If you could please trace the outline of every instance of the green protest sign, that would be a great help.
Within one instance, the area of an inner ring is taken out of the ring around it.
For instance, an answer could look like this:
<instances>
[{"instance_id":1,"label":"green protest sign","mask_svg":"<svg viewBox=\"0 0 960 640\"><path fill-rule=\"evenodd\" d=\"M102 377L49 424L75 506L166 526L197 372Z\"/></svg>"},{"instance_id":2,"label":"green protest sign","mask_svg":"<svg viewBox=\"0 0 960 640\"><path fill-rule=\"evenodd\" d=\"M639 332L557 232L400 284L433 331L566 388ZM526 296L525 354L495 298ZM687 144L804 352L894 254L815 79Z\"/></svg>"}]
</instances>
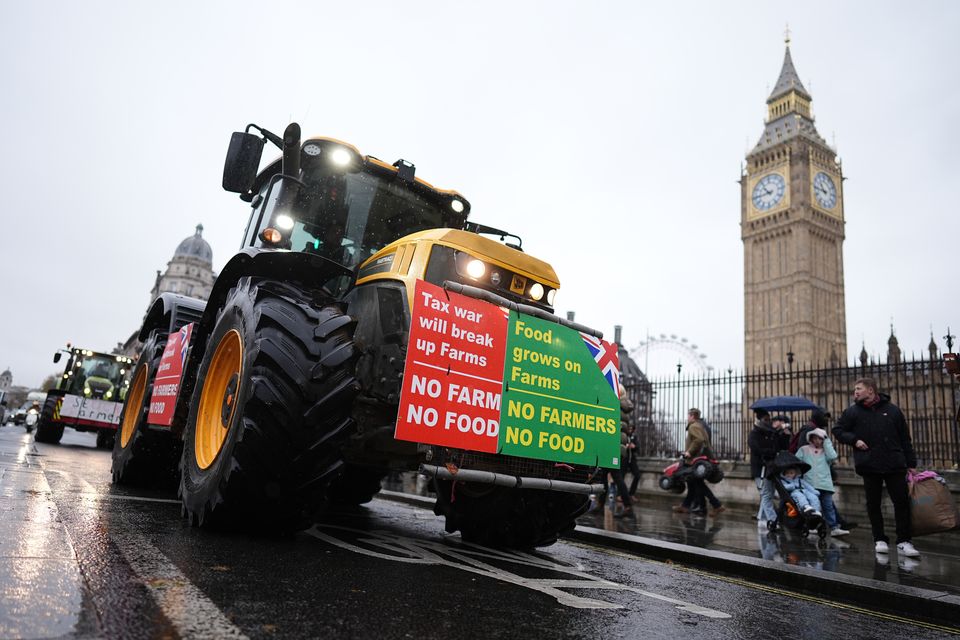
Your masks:
<instances>
[{"instance_id":1,"label":"green protest sign","mask_svg":"<svg viewBox=\"0 0 960 640\"><path fill-rule=\"evenodd\" d=\"M508 321L499 446L501 454L605 467L620 467L620 412L617 388L619 378L617 346L556 323L512 312Z\"/></svg>"}]
</instances>

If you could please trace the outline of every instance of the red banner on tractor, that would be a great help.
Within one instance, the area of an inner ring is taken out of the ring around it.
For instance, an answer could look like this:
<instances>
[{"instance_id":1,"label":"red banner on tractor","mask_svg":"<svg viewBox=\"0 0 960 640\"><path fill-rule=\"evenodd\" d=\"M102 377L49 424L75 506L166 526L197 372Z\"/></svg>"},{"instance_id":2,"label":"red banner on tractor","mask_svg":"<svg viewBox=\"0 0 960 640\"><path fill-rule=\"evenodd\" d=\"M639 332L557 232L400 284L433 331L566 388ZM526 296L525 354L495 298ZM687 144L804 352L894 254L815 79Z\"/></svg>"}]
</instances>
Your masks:
<instances>
[{"instance_id":1,"label":"red banner on tractor","mask_svg":"<svg viewBox=\"0 0 960 640\"><path fill-rule=\"evenodd\" d=\"M148 418L148 423L157 425L170 426L172 422L186 357L188 352L193 322L181 328L177 333L170 335L165 346L155 377Z\"/></svg>"}]
</instances>

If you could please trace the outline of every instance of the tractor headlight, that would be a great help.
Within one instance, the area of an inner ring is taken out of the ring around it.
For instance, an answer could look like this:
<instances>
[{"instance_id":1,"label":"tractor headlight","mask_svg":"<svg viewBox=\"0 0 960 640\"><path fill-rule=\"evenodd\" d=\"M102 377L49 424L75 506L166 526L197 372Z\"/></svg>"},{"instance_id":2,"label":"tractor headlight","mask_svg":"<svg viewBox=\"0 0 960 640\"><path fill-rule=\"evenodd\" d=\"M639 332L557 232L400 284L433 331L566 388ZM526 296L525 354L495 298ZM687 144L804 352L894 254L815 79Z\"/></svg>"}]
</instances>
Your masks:
<instances>
[{"instance_id":1,"label":"tractor headlight","mask_svg":"<svg viewBox=\"0 0 960 640\"><path fill-rule=\"evenodd\" d=\"M90 387L86 386L84 388L84 395L86 396L90 396L92 392Z\"/></svg>"},{"instance_id":2,"label":"tractor headlight","mask_svg":"<svg viewBox=\"0 0 960 640\"><path fill-rule=\"evenodd\" d=\"M113 394L111 390L109 390L105 392L104 397L105 399L109 399L111 398Z\"/></svg>"},{"instance_id":3,"label":"tractor headlight","mask_svg":"<svg viewBox=\"0 0 960 640\"><path fill-rule=\"evenodd\" d=\"M293 218L288 215L284 214L279 214L276 218L275 222L277 227L283 230L291 230L294 226L294 222Z\"/></svg>"},{"instance_id":4,"label":"tractor headlight","mask_svg":"<svg viewBox=\"0 0 960 640\"><path fill-rule=\"evenodd\" d=\"M482 278L486 271L486 266L481 260L474 259L467 263L466 271L468 275L474 279L478 279Z\"/></svg>"},{"instance_id":5,"label":"tractor headlight","mask_svg":"<svg viewBox=\"0 0 960 640\"><path fill-rule=\"evenodd\" d=\"M544 295L544 287L539 283L534 283L529 290L529 294L532 299L538 301L542 299Z\"/></svg>"}]
</instances>

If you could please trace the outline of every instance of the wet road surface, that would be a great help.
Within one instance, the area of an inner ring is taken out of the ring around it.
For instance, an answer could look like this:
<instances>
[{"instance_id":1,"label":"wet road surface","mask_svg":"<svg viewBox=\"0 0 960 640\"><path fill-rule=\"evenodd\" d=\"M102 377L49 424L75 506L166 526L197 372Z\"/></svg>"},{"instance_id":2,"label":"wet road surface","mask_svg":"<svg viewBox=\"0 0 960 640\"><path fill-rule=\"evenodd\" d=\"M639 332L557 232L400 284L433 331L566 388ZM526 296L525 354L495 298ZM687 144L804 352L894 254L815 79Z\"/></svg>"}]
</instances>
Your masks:
<instances>
[{"instance_id":1,"label":"wet road surface","mask_svg":"<svg viewBox=\"0 0 960 640\"><path fill-rule=\"evenodd\" d=\"M672 513L671 507L679 502L665 493L660 496L639 496L633 516L615 518L603 510L580 517L579 523L592 527L669 541L701 548L729 552L783 563L921 588L960 594L960 536L956 532L918 537L914 541L922 556L917 559L901 557L893 550L888 554L876 554L868 521L861 522L848 536L836 538L828 536L820 543L815 535L805 537L793 530L779 530L773 534L764 527L758 527L752 512L729 510L715 517ZM893 535L892 522L888 522L888 535Z\"/></svg>"},{"instance_id":2,"label":"wet road surface","mask_svg":"<svg viewBox=\"0 0 960 640\"><path fill-rule=\"evenodd\" d=\"M113 490L109 482L110 453L94 449L92 435L67 431L61 446L37 445L20 428L0 427L0 637L72 637L149 638L165 637L332 638L676 638L749 638L775 636L807 638L956 638L948 628L898 618L576 543L563 542L536 553L501 552L461 543L458 535L443 535L442 521L429 511L381 499L354 511L336 513L309 531L281 539L192 529L180 517L179 502L164 494Z\"/></svg>"}]
</instances>

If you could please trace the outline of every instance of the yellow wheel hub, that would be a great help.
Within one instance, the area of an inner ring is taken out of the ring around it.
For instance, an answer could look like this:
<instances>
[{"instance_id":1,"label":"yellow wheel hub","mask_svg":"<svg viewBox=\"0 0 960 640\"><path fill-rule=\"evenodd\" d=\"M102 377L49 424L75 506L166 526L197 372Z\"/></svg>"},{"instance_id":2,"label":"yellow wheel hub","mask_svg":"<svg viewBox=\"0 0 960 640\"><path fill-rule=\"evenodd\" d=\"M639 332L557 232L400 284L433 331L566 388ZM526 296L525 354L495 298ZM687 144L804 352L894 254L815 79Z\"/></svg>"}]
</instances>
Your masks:
<instances>
[{"instance_id":1,"label":"yellow wheel hub","mask_svg":"<svg viewBox=\"0 0 960 640\"><path fill-rule=\"evenodd\" d=\"M146 386L147 378L147 366L140 367L129 393L126 405L127 410L124 417L121 427L120 440L121 448L126 448L129 442L132 437L141 414Z\"/></svg>"},{"instance_id":2,"label":"yellow wheel hub","mask_svg":"<svg viewBox=\"0 0 960 640\"><path fill-rule=\"evenodd\" d=\"M195 457L197 465L202 469L208 468L215 460L223 445L236 408L243 361L243 342L239 332L233 328L224 335L217 346L206 373L198 409L195 436Z\"/></svg>"}]
</instances>

